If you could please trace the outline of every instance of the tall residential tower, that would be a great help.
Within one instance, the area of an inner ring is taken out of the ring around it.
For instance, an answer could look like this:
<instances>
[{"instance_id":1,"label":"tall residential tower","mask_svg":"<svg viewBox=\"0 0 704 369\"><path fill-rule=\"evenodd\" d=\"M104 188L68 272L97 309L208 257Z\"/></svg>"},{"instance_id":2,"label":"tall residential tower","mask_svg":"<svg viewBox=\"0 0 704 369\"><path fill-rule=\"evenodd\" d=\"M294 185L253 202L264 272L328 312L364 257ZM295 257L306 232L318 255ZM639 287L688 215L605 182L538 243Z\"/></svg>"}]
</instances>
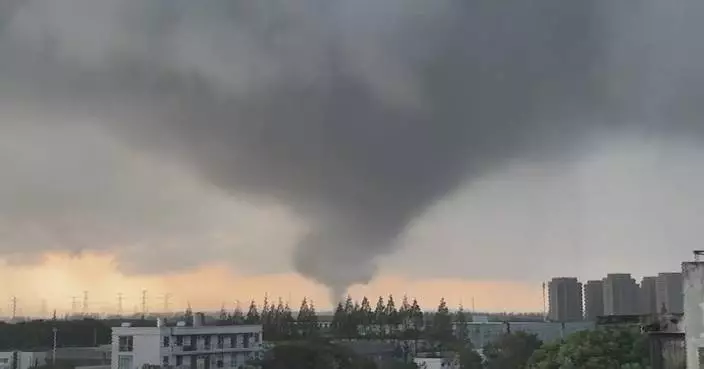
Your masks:
<instances>
[{"instance_id":1,"label":"tall residential tower","mask_svg":"<svg viewBox=\"0 0 704 369\"><path fill-rule=\"evenodd\" d=\"M579 321L583 319L582 292L582 284L575 278L554 278L548 283L549 307L548 319L552 321L562 322Z\"/></svg>"},{"instance_id":2,"label":"tall residential tower","mask_svg":"<svg viewBox=\"0 0 704 369\"><path fill-rule=\"evenodd\" d=\"M604 299L603 280L591 280L586 283L584 287L584 298L585 316L585 320L590 321L596 321L598 316L604 316Z\"/></svg>"}]
</instances>

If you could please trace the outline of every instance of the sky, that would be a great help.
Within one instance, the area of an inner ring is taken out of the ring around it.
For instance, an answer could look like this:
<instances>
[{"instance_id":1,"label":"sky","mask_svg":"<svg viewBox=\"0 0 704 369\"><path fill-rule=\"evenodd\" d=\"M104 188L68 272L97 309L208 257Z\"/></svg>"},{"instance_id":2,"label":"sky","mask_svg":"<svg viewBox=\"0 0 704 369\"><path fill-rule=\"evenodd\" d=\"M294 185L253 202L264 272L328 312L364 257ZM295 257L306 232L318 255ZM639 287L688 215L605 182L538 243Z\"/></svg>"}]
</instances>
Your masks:
<instances>
[{"instance_id":1,"label":"sky","mask_svg":"<svg viewBox=\"0 0 704 369\"><path fill-rule=\"evenodd\" d=\"M404 295L435 302L441 294L458 304L475 298L476 306L491 310L542 310L541 283L554 275L596 279L610 272L631 272L637 277L676 270L698 245L704 207L699 191L704 180L702 111L704 50L698 41L700 1L678 0L673 7L651 0L629 7L602 0L593 2L545 0L538 5L519 2L371 0L216 1L206 4L183 1L87 0L27 0L2 3L0 22L0 256L5 264L0 296L18 296L34 307L43 297L60 307L87 288L97 301L113 301L118 292L149 290L216 309L225 298L248 300L267 291L274 295L311 296L323 306L345 294ZM55 282L50 289L34 278Z\"/></svg>"}]
</instances>

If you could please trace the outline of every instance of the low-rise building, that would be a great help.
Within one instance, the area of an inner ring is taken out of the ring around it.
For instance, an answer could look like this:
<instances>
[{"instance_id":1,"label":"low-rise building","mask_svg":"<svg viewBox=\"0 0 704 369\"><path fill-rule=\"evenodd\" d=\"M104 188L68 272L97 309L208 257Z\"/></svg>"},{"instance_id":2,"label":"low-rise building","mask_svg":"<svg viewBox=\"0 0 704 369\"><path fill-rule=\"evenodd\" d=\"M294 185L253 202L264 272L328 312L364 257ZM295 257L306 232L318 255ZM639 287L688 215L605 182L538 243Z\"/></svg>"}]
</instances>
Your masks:
<instances>
[{"instance_id":1,"label":"low-rise building","mask_svg":"<svg viewBox=\"0 0 704 369\"><path fill-rule=\"evenodd\" d=\"M0 369L27 369L45 365L47 358L47 351L36 351L32 352L22 351L8 351L6 352L0 352Z\"/></svg>"},{"instance_id":2,"label":"low-rise building","mask_svg":"<svg viewBox=\"0 0 704 369\"><path fill-rule=\"evenodd\" d=\"M112 329L112 369L140 369L149 366L201 369L222 368L242 368L249 362L260 358L262 351L262 325L205 325L203 315L197 313L191 326L179 321L176 326L166 326L158 319L156 327L132 327L127 324Z\"/></svg>"}]
</instances>

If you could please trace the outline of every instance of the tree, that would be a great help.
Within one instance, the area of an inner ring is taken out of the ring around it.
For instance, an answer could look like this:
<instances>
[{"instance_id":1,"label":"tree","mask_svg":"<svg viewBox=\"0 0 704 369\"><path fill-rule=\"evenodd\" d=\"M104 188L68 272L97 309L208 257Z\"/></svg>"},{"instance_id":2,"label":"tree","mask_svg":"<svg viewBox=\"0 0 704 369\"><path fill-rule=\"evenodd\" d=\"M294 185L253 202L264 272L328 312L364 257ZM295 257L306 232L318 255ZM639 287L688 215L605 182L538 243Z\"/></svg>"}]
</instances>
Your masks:
<instances>
[{"instance_id":1,"label":"tree","mask_svg":"<svg viewBox=\"0 0 704 369\"><path fill-rule=\"evenodd\" d=\"M387 317L385 313L386 307L383 297L379 296L374 312L374 323L377 327L382 337L386 335L386 326L388 323Z\"/></svg>"},{"instance_id":2,"label":"tree","mask_svg":"<svg viewBox=\"0 0 704 369\"><path fill-rule=\"evenodd\" d=\"M314 303L311 299L309 306L309 314L308 318L309 326L309 334L313 336L317 335L319 332L318 318L314 304Z\"/></svg>"},{"instance_id":3,"label":"tree","mask_svg":"<svg viewBox=\"0 0 704 369\"><path fill-rule=\"evenodd\" d=\"M237 301L235 309L232 314L231 316L231 320L233 324L243 324L245 321L245 317L240 306L239 301Z\"/></svg>"},{"instance_id":4,"label":"tree","mask_svg":"<svg viewBox=\"0 0 704 369\"><path fill-rule=\"evenodd\" d=\"M314 314L312 309L308 302L307 298L304 297L299 310L298 316L296 320L298 329L303 336L311 336L316 332L313 328L315 325L317 328L317 321L314 321Z\"/></svg>"},{"instance_id":5,"label":"tree","mask_svg":"<svg viewBox=\"0 0 704 369\"><path fill-rule=\"evenodd\" d=\"M345 301L344 308L344 314L343 327L342 329L343 333L343 337L348 338L352 338L357 336L357 329L358 323L357 318L357 314L354 303L351 297L348 295Z\"/></svg>"},{"instance_id":6,"label":"tree","mask_svg":"<svg viewBox=\"0 0 704 369\"><path fill-rule=\"evenodd\" d=\"M227 312L225 308L225 304L223 302L219 313L219 321L223 322L228 321L230 317L229 317Z\"/></svg>"},{"instance_id":7,"label":"tree","mask_svg":"<svg viewBox=\"0 0 704 369\"><path fill-rule=\"evenodd\" d=\"M184 314L184 321L185 321L187 325L193 325L193 313L190 302L187 303L187 308Z\"/></svg>"},{"instance_id":8,"label":"tree","mask_svg":"<svg viewBox=\"0 0 704 369\"><path fill-rule=\"evenodd\" d=\"M259 313L258 308L255 301L253 299L250 304L248 312L245 318L245 322L248 324L261 324L261 317Z\"/></svg>"},{"instance_id":9,"label":"tree","mask_svg":"<svg viewBox=\"0 0 704 369\"><path fill-rule=\"evenodd\" d=\"M376 365L369 359L363 357L344 347L325 342L309 341L300 341L279 344L275 346L266 354L264 359L257 365L263 369L328 369L332 368L345 369L376 369Z\"/></svg>"},{"instance_id":10,"label":"tree","mask_svg":"<svg viewBox=\"0 0 704 369\"><path fill-rule=\"evenodd\" d=\"M404 295L402 301L401 307L399 309L399 320L401 325L404 332L410 328L411 324L411 306L408 300L407 295Z\"/></svg>"},{"instance_id":11,"label":"tree","mask_svg":"<svg viewBox=\"0 0 704 369\"><path fill-rule=\"evenodd\" d=\"M454 320L456 328L455 337L461 341L464 341L468 339L468 334L467 317L465 312L462 306L460 306L458 311L454 315Z\"/></svg>"},{"instance_id":12,"label":"tree","mask_svg":"<svg viewBox=\"0 0 704 369\"><path fill-rule=\"evenodd\" d=\"M460 347L458 351L459 355L460 369L484 369L484 363L482 358L476 351L473 345L469 342L467 343L461 343Z\"/></svg>"},{"instance_id":13,"label":"tree","mask_svg":"<svg viewBox=\"0 0 704 369\"><path fill-rule=\"evenodd\" d=\"M332 330L335 336L344 337L345 333L345 329L346 317L344 306L340 301L336 308L334 313L333 318L331 325Z\"/></svg>"},{"instance_id":14,"label":"tree","mask_svg":"<svg viewBox=\"0 0 704 369\"><path fill-rule=\"evenodd\" d=\"M578 332L571 335L562 343L545 345L536 351L529 360L529 369L561 369L571 365L576 368L585 369L637 367L649 367L649 355L646 335L641 333L638 329L624 328L610 328Z\"/></svg>"},{"instance_id":15,"label":"tree","mask_svg":"<svg viewBox=\"0 0 704 369\"><path fill-rule=\"evenodd\" d=\"M359 310L360 320L365 335L369 334L370 327L374 320L374 314L372 311L369 300L365 295L362 300Z\"/></svg>"},{"instance_id":16,"label":"tree","mask_svg":"<svg viewBox=\"0 0 704 369\"><path fill-rule=\"evenodd\" d=\"M442 298L440 302L436 312L433 317L433 325L431 334L431 338L437 341L442 342L447 342L452 340L453 333L452 328L452 318L444 298Z\"/></svg>"},{"instance_id":17,"label":"tree","mask_svg":"<svg viewBox=\"0 0 704 369\"><path fill-rule=\"evenodd\" d=\"M414 299L411 306L411 310L410 315L413 326L415 330L420 330L425 326L424 320L424 316L422 310L419 305L418 300Z\"/></svg>"},{"instance_id":18,"label":"tree","mask_svg":"<svg viewBox=\"0 0 704 369\"><path fill-rule=\"evenodd\" d=\"M385 308L384 313L388 321L389 331L392 335L396 333L398 326L400 323L399 315L395 305L395 302L392 295L389 295Z\"/></svg>"},{"instance_id":19,"label":"tree","mask_svg":"<svg viewBox=\"0 0 704 369\"><path fill-rule=\"evenodd\" d=\"M486 369L500 369L511 368L522 369L526 367L535 351L541 347L542 343L537 337L537 335L527 333L519 331L515 333L507 333L502 335L495 341L490 343L485 346L483 352L486 358Z\"/></svg>"}]
</instances>

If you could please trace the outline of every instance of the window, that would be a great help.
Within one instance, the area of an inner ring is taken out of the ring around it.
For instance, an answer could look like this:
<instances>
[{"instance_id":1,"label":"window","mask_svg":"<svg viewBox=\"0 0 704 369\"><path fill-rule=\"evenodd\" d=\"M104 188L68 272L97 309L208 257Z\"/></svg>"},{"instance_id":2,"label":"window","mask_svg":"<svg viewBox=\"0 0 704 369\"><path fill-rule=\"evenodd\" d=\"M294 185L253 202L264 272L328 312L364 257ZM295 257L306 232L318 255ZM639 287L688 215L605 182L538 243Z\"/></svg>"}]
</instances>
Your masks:
<instances>
[{"instance_id":1,"label":"window","mask_svg":"<svg viewBox=\"0 0 704 369\"><path fill-rule=\"evenodd\" d=\"M169 364L169 356L163 356L163 358L162 362L164 366L168 366Z\"/></svg>"},{"instance_id":2,"label":"window","mask_svg":"<svg viewBox=\"0 0 704 369\"><path fill-rule=\"evenodd\" d=\"M183 336L176 336L176 345L179 346L183 346L183 341L184 343Z\"/></svg>"},{"instance_id":3,"label":"window","mask_svg":"<svg viewBox=\"0 0 704 369\"><path fill-rule=\"evenodd\" d=\"M132 366L133 359L132 356L128 355L119 355L118 358L118 369L133 369Z\"/></svg>"},{"instance_id":4,"label":"window","mask_svg":"<svg viewBox=\"0 0 704 369\"><path fill-rule=\"evenodd\" d=\"M183 356L176 356L176 365L179 366L183 365Z\"/></svg>"},{"instance_id":5,"label":"window","mask_svg":"<svg viewBox=\"0 0 704 369\"><path fill-rule=\"evenodd\" d=\"M132 352L133 350L133 336L120 336L119 339L119 351L122 352Z\"/></svg>"},{"instance_id":6,"label":"window","mask_svg":"<svg viewBox=\"0 0 704 369\"><path fill-rule=\"evenodd\" d=\"M168 336L164 336L163 339L163 347L169 347L170 345L170 337Z\"/></svg>"}]
</instances>

